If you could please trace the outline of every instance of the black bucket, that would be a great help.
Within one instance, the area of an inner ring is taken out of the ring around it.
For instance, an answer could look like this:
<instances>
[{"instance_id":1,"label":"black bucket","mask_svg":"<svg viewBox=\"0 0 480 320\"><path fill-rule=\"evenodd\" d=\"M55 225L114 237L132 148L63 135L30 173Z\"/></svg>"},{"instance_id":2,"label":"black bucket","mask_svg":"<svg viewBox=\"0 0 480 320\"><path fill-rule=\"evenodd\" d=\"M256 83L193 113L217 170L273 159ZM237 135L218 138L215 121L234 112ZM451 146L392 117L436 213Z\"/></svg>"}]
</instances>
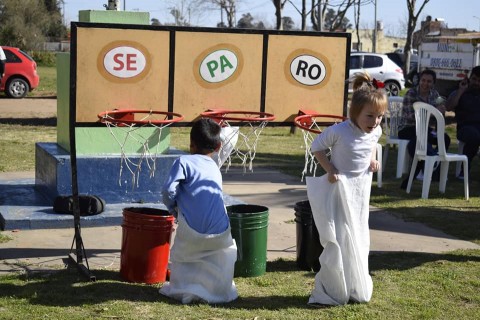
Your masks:
<instances>
[{"instance_id":1,"label":"black bucket","mask_svg":"<svg viewBox=\"0 0 480 320\"><path fill-rule=\"evenodd\" d=\"M294 207L295 211L296 233L296 245L297 253L296 258L297 266L302 270L319 272L320 268L319 257L323 250L323 248L320 243L319 236L313 217L310 205L308 200L304 200L296 203Z\"/></svg>"}]
</instances>

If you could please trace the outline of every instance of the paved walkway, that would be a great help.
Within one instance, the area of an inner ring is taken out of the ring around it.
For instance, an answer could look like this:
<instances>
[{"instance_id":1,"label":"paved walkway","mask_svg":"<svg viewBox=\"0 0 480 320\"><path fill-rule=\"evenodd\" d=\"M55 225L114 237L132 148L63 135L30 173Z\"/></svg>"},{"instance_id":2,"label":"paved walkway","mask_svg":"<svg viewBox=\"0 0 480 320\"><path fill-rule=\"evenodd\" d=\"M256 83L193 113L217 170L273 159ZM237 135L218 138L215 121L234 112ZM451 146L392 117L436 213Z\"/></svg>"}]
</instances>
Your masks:
<instances>
[{"instance_id":1,"label":"paved walkway","mask_svg":"<svg viewBox=\"0 0 480 320\"><path fill-rule=\"evenodd\" d=\"M296 224L293 220L295 216L294 204L307 198L305 184L299 180L270 169L255 168L253 173L248 172L244 174L242 170L232 169L224 175L224 192L238 200L250 204L262 205L269 208L269 216L267 260L281 258L296 259ZM0 274L14 271L47 270L63 267L63 260L69 254L74 234L73 227L49 228L43 222L44 228L36 229L18 229L2 231L2 234L12 237L11 241L0 244ZM405 222L386 212L372 208L370 217L371 239L371 252L403 251L438 253L459 249L480 249L480 246L470 242L462 241L418 223ZM121 206L117 206L115 210L120 220L91 227L85 227L82 219L82 236L91 271L106 268L119 269L122 230L121 225ZM34 172L0 174L0 187L5 187L5 182L32 180ZM35 219L34 206L22 206L23 193L16 199L9 199L10 206L17 201L17 209ZM0 213L6 208L5 203L0 203ZM67 223L73 226L73 221L70 217Z\"/></svg>"}]
</instances>

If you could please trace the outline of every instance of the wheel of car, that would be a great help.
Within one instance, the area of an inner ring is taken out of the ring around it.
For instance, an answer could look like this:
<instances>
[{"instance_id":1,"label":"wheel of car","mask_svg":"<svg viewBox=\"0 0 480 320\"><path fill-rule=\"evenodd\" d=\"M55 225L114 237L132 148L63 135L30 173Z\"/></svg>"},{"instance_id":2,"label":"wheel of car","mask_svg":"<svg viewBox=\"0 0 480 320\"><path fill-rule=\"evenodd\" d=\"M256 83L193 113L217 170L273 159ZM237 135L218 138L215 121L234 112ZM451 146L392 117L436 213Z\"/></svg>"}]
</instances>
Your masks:
<instances>
[{"instance_id":1,"label":"wheel of car","mask_svg":"<svg viewBox=\"0 0 480 320\"><path fill-rule=\"evenodd\" d=\"M6 95L11 98L22 98L26 96L29 91L30 90L29 85L24 79L20 78L13 78L8 80L8 82L6 86Z\"/></svg>"},{"instance_id":2,"label":"wheel of car","mask_svg":"<svg viewBox=\"0 0 480 320\"><path fill-rule=\"evenodd\" d=\"M398 96L400 92L400 86L395 82L391 81L387 81L386 83L385 81L385 90L386 90L388 95L391 96Z\"/></svg>"}]
</instances>

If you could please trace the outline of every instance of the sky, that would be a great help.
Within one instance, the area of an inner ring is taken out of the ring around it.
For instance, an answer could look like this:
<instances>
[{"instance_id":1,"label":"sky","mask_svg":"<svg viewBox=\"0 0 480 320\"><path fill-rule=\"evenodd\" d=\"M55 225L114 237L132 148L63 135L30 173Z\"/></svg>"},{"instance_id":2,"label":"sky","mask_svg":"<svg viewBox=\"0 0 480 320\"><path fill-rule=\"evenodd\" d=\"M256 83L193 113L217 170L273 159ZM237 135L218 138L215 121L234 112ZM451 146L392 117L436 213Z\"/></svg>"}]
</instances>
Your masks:
<instances>
[{"instance_id":1,"label":"sky","mask_svg":"<svg viewBox=\"0 0 480 320\"><path fill-rule=\"evenodd\" d=\"M480 0L430 0L421 13L419 21L424 20L427 15L444 20L450 28L462 27L472 31L480 31ZM377 19L383 23L385 32L398 37L401 24L405 25L407 18L406 0L371 0L369 4L362 6L360 28L373 28L373 23L375 19L375 1L376 5ZM162 23L173 23L174 19L169 13L170 8L180 4L183 0L119 0L119 10L149 12L151 18L156 18ZM275 21L274 8L271 0L237 0L237 21L244 13L250 13L255 19L264 21L273 26ZM109 0L64 0L65 22L78 21L78 11L83 10L105 10L104 4ZM193 13L191 20L192 24L205 27L214 27L221 19L219 9L213 8L202 13ZM287 3L284 10L284 16L289 16L295 21L296 27L300 28L300 15L291 4ZM353 10L347 16L353 24ZM292 0L299 8L302 0ZM342 0L330 0L331 4L340 3ZM417 7L424 1L417 0ZM308 6L310 1L306 1Z\"/></svg>"}]
</instances>

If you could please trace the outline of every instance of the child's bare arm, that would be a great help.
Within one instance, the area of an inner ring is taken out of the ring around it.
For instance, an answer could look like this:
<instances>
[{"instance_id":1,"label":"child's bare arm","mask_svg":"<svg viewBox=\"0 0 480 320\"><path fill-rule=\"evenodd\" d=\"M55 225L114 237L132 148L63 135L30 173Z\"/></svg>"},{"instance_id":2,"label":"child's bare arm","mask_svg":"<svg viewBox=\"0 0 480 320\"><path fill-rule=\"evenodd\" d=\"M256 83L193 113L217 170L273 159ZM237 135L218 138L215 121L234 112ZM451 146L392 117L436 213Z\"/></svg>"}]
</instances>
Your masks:
<instances>
[{"instance_id":1,"label":"child's bare arm","mask_svg":"<svg viewBox=\"0 0 480 320\"><path fill-rule=\"evenodd\" d=\"M327 172L328 176L328 180L331 184L332 183L336 182L338 179L338 171L335 167L330 161L327 156L326 151L316 151L318 152L314 152L314 154L319 163L326 172Z\"/></svg>"},{"instance_id":2,"label":"child's bare arm","mask_svg":"<svg viewBox=\"0 0 480 320\"><path fill-rule=\"evenodd\" d=\"M376 172L380 170L380 163L377 161L376 156L376 146L375 146L372 151L370 166L369 165L369 170L373 172Z\"/></svg>"}]
</instances>

